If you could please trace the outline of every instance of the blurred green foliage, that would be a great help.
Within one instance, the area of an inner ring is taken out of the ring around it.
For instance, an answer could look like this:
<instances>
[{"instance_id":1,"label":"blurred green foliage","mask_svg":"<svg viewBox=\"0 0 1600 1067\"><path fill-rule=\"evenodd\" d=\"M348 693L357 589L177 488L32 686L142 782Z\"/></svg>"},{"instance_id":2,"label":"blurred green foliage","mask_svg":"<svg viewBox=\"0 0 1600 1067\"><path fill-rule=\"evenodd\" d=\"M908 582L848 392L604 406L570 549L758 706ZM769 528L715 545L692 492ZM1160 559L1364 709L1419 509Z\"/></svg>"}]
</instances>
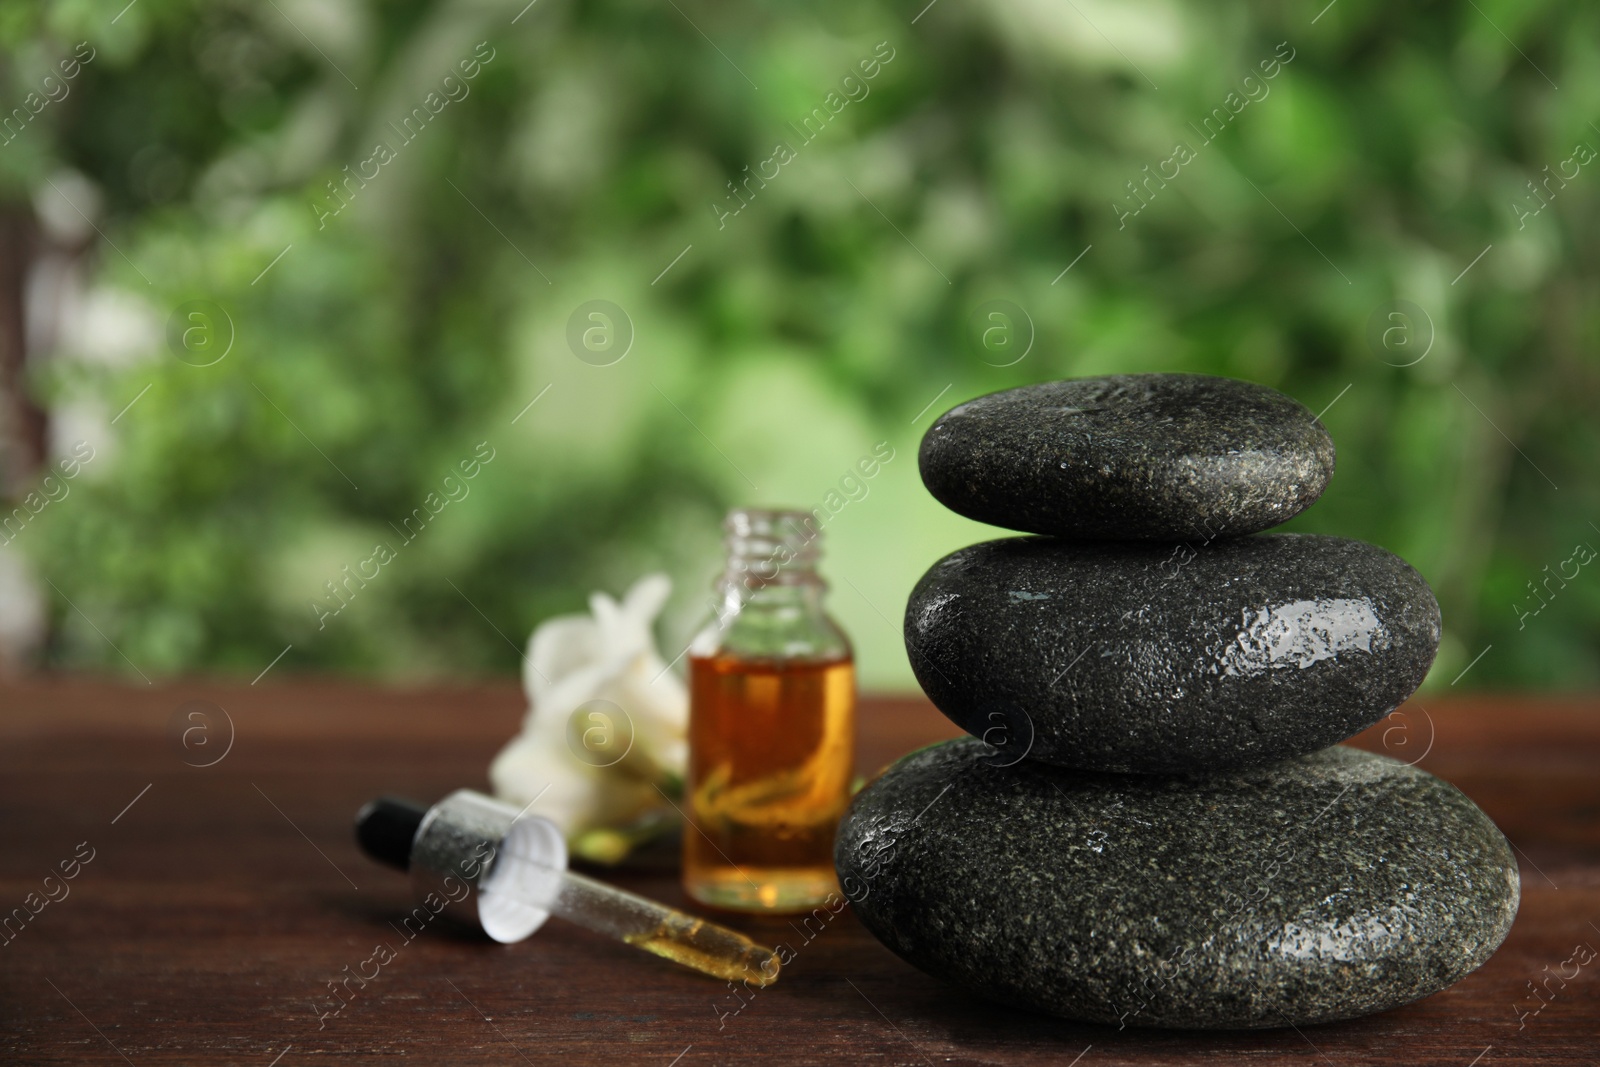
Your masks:
<instances>
[{"instance_id":1,"label":"blurred green foliage","mask_svg":"<svg viewBox=\"0 0 1600 1067\"><path fill-rule=\"evenodd\" d=\"M1412 561L1439 593L1447 634L1431 684L1444 687L1490 644L1459 686L1591 687L1600 682L1600 572L1586 567L1531 617L1532 591L1581 541L1597 547L1599 254L1600 166L1531 191L1600 132L1600 7L1548 2L1278 4L998 0L813 5L461 0L134 3L0 3L7 109L82 39L98 56L0 155L0 188L12 203L40 203L67 170L87 176L101 196L92 291L118 293L151 324L142 357L113 366L65 349L35 363L32 385L51 408L100 411L99 457L19 541L55 585L53 663L112 670L257 672L292 642L280 668L406 675L514 670L531 625L656 568L679 579L663 642L670 659L696 621L720 556L716 522L729 504L821 505L880 440L896 457L828 522L825 569L870 687L910 685L897 621L911 583L944 551L998 533L943 512L919 487L918 437L937 413L972 395L1042 379L1127 371L1199 371L1264 381L1320 411L1340 450L1333 487L1290 527L1374 540ZM234 335L226 358L199 368L163 336L174 308L199 299L221 307ZM574 309L597 298L623 308L634 336L620 362L578 358L566 339ZM485 440L496 458L409 544L394 531ZM397 554L323 629L311 604L380 541ZM466 88L405 144L394 128L452 75ZM382 142L394 151L374 176L330 195ZM1144 184L1182 142L1193 154L1172 179ZM494 56L468 81L458 67L482 41ZM1294 57L1266 81L1260 67L1282 44ZM1230 121L1206 144L1203 121L1221 107ZM990 320L997 300L1024 312Z\"/></svg>"}]
</instances>

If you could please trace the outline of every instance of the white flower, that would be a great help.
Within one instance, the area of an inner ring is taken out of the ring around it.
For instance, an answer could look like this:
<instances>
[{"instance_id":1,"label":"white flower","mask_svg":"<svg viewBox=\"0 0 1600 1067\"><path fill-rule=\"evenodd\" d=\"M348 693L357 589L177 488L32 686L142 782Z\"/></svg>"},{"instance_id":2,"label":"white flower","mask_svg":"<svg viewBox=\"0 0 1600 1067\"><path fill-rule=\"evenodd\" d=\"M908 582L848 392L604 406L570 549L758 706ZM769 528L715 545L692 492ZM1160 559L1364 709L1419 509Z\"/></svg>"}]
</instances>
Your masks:
<instances>
[{"instance_id":1,"label":"white flower","mask_svg":"<svg viewBox=\"0 0 1600 1067\"><path fill-rule=\"evenodd\" d=\"M490 766L490 779L498 797L556 822L578 853L601 859L619 859L630 844L625 836L605 831L627 831L676 812L667 798L681 783L686 767L688 702L684 686L657 652L651 627L672 589L668 577L657 574L641 578L619 602L602 592L590 595L591 615L561 616L544 621L532 633L524 663L524 682L530 705L521 733L502 750Z\"/></svg>"}]
</instances>

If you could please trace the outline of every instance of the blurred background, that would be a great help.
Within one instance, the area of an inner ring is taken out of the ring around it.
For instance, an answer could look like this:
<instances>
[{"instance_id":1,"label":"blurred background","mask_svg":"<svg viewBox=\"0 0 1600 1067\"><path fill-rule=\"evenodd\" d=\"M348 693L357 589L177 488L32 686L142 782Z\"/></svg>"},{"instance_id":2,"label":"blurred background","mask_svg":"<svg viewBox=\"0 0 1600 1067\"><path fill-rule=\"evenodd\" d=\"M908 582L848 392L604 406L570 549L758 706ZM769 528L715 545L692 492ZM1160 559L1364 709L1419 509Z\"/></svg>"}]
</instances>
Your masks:
<instances>
[{"instance_id":1,"label":"blurred background","mask_svg":"<svg viewBox=\"0 0 1600 1067\"><path fill-rule=\"evenodd\" d=\"M948 514L920 488L916 444L936 415L970 396L1049 378L1135 371L1206 371L1271 384L1320 413L1339 447L1338 473L1322 501L1288 527L1370 540L1404 556L1434 585L1446 622L1433 688L1578 689L1600 685L1600 493L1600 361L1600 7L1520 0L1453 3L960 0L721 5L695 0L367 0L0 1L0 652L8 671L75 670L150 680L177 673L253 677L289 645L276 670L397 679L515 673L531 627L658 569L677 583L660 638L669 659L705 611L724 508L753 503L823 509L832 609L855 639L865 687L912 688L898 621L912 583L943 552L1000 533Z\"/></svg>"}]
</instances>

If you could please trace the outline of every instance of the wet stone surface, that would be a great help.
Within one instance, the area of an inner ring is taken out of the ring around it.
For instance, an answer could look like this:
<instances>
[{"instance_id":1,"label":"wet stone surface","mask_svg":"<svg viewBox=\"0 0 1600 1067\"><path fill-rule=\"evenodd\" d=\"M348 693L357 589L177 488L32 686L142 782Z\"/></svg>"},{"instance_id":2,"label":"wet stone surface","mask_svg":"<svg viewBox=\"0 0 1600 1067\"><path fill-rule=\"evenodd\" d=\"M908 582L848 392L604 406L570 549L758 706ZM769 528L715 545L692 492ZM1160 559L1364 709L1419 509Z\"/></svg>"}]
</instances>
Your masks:
<instances>
[{"instance_id":1,"label":"wet stone surface","mask_svg":"<svg viewBox=\"0 0 1600 1067\"><path fill-rule=\"evenodd\" d=\"M1133 1026L1200 1028L1281 1027L1344 1019L1393 1008L1445 988L1481 965L1504 939L1517 910L1519 886L1516 864L1501 833L1468 799L1448 783L1388 758L1338 746L1267 767L1205 776L1157 778L1073 772L1030 762L999 767L994 749L972 738L926 748L901 760L856 798L838 833L836 859L842 885L862 923L886 946L916 967L983 997L1076 1020Z\"/></svg>"},{"instance_id":2,"label":"wet stone surface","mask_svg":"<svg viewBox=\"0 0 1600 1067\"><path fill-rule=\"evenodd\" d=\"M904 627L911 665L928 697L956 724L1021 758L1098 771L1166 773L1248 766L1304 753L1346 739L1380 719L1416 689L1432 663L1440 637L1439 608L1426 582L1407 563L1375 545L1319 535L1270 534L1194 546L1089 543L1021 536L969 546L939 560L920 580L907 604Z\"/></svg>"},{"instance_id":3,"label":"wet stone surface","mask_svg":"<svg viewBox=\"0 0 1600 1067\"><path fill-rule=\"evenodd\" d=\"M1305 406L1265 386L1226 378L1187 374L1137 374L1049 382L998 392L963 403L940 416L924 436L918 460L926 487L942 504L967 517L1015 530L1073 537L1110 539L1199 540L1253 533L1282 523L1315 502L1333 474L1336 452L1327 431Z\"/></svg>"}]
</instances>

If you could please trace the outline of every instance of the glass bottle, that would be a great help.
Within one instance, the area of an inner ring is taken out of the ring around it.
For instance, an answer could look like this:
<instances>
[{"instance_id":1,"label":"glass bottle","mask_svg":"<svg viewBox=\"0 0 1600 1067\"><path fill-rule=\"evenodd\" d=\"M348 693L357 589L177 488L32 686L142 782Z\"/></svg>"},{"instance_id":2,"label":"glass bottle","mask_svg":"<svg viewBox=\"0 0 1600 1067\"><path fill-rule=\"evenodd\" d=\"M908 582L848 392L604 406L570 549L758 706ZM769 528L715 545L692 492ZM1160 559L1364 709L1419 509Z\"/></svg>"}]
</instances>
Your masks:
<instances>
[{"instance_id":1,"label":"glass bottle","mask_svg":"<svg viewBox=\"0 0 1600 1067\"><path fill-rule=\"evenodd\" d=\"M820 533L811 512L746 509L731 511L724 522L727 567L716 583L715 616L689 645L690 739L683 877L687 894L703 904L739 911L794 912L809 910L838 890L832 858L835 829L848 804L854 753L855 685L853 654L847 637L822 608L826 586L817 571Z\"/></svg>"}]
</instances>

